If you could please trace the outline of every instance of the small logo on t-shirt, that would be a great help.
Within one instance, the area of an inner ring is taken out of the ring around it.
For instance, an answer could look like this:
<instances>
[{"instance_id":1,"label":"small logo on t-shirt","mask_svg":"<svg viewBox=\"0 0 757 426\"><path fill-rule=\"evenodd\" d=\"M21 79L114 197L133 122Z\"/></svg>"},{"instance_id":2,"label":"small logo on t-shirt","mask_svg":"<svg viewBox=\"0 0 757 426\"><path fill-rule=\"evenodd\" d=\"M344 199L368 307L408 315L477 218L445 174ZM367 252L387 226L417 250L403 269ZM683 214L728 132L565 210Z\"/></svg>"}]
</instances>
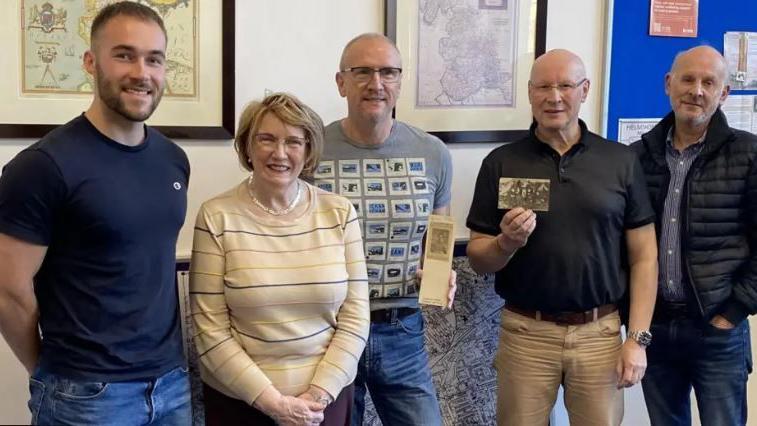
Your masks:
<instances>
[{"instance_id":1,"label":"small logo on t-shirt","mask_svg":"<svg viewBox=\"0 0 757 426\"><path fill-rule=\"evenodd\" d=\"M174 182L173 185L174 189L178 191L179 189L180 191L182 187L181 183L177 182Z\"/></svg>"}]
</instances>

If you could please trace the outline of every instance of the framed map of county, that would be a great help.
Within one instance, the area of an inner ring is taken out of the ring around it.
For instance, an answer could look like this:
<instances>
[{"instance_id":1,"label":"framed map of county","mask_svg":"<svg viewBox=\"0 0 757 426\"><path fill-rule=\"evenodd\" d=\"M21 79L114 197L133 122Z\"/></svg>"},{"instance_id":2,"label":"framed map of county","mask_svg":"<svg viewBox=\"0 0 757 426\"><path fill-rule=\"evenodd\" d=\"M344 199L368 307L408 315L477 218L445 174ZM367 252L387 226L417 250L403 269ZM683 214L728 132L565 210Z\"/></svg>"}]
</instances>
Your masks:
<instances>
[{"instance_id":1,"label":"framed map of county","mask_svg":"<svg viewBox=\"0 0 757 426\"><path fill-rule=\"evenodd\" d=\"M115 0L12 0L14 11L0 17L0 44L6 52L0 59L0 67L11 72L0 84L0 138L39 138L56 126L66 122L87 108L92 99L93 79L82 67L83 54L89 47L89 35L92 21L100 9ZM166 66L166 90L160 105L148 122L171 138L228 139L234 136L234 0L209 1L189 0L135 0L154 9L163 19L168 35Z\"/></svg>"},{"instance_id":2,"label":"framed map of county","mask_svg":"<svg viewBox=\"0 0 757 426\"><path fill-rule=\"evenodd\" d=\"M515 139L524 135L531 123L532 117L527 95L528 77L534 58L545 52L547 0L386 0L386 35L395 41L402 55L403 67L403 88L395 109L396 118L418 127L448 142L501 142Z\"/></svg>"}]
</instances>

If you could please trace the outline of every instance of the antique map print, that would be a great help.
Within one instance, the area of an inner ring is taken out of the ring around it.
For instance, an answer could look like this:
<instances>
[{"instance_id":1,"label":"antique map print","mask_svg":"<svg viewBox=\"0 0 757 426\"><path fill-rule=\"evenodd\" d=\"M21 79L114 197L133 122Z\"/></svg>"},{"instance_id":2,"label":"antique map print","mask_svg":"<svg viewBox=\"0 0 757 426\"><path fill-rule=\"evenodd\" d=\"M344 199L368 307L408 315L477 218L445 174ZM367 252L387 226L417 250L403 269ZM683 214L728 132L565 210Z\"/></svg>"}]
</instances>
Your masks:
<instances>
[{"instance_id":1,"label":"antique map print","mask_svg":"<svg viewBox=\"0 0 757 426\"><path fill-rule=\"evenodd\" d=\"M517 25L516 0L419 0L417 72L417 107L476 107L487 106L510 107L515 106L516 29Z\"/></svg>"},{"instance_id":2,"label":"antique map print","mask_svg":"<svg viewBox=\"0 0 757 426\"><path fill-rule=\"evenodd\" d=\"M92 93L93 79L82 67L83 54L89 47L89 35L92 22L100 8L116 0L21 0L22 38L22 93L62 94L67 93ZM166 96L185 97L197 97L197 75L198 53L195 26L197 15L198 0L136 0L141 3L151 7L163 18L168 35L166 70Z\"/></svg>"}]
</instances>

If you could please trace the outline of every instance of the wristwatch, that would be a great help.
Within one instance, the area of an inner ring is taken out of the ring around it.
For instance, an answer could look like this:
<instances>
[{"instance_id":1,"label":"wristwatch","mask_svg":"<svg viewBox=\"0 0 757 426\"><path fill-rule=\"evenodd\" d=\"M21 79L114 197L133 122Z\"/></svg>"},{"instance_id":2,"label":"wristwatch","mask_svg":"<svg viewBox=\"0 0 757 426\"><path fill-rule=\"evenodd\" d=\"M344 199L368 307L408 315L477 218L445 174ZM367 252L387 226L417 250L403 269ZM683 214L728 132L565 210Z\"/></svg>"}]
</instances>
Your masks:
<instances>
[{"instance_id":1,"label":"wristwatch","mask_svg":"<svg viewBox=\"0 0 757 426\"><path fill-rule=\"evenodd\" d=\"M644 348L648 347L652 341L652 334L647 330L634 330L627 333L628 338L632 339L640 346Z\"/></svg>"}]
</instances>

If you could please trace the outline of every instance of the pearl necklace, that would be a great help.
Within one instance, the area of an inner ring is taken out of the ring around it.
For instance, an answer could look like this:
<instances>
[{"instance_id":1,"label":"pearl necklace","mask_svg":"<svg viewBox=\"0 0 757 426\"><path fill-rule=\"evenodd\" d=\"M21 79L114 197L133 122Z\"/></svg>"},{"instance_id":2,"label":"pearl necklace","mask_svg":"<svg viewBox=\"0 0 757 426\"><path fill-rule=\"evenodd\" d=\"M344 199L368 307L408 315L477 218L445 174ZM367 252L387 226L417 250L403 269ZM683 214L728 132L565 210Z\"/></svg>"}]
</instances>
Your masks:
<instances>
[{"instance_id":1,"label":"pearl necklace","mask_svg":"<svg viewBox=\"0 0 757 426\"><path fill-rule=\"evenodd\" d=\"M267 213L274 216L282 216L287 214L291 212L298 203L300 199L301 195L301 188L299 178L297 181L297 192L295 196L292 200L287 207L281 210L276 210L268 207L263 204L256 198L252 191L253 181L253 174L248 178L248 182L247 189L249 194L253 202L261 209Z\"/></svg>"}]
</instances>

